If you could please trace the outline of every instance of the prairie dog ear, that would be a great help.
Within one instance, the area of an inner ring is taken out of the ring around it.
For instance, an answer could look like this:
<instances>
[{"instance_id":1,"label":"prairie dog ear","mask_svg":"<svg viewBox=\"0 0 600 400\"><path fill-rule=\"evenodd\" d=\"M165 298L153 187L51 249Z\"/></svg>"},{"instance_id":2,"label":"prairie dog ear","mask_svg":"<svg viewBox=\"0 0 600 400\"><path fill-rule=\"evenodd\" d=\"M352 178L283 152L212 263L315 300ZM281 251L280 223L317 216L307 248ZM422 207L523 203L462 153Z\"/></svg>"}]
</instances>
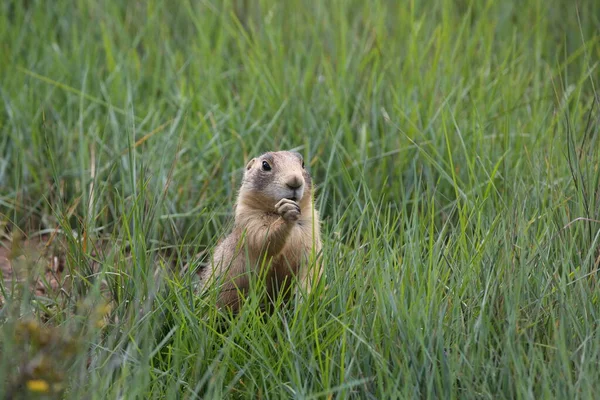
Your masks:
<instances>
[{"instance_id":1,"label":"prairie dog ear","mask_svg":"<svg viewBox=\"0 0 600 400\"><path fill-rule=\"evenodd\" d=\"M254 158L250 160L246 166L246 170L249 170L255 162L256 160L256 158Z\"/></svg>"}]
</instances>

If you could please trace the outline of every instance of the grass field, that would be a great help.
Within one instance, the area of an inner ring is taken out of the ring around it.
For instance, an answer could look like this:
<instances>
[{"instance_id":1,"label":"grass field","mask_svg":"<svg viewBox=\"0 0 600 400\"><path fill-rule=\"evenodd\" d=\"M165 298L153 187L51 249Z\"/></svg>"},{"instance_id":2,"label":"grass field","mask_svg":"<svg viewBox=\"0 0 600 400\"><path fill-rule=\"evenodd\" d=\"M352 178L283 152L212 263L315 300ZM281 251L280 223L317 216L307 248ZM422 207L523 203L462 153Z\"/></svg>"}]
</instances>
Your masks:
<instances>
[{"instance_id":1,"label":"grass field","mask_svg":"<svg viewBox=\"0 0 600 400\"><path fill-rule=\"evenodd\" d=\"M0 7L0 202L1 246L13 269L3 276L0 347L0 398L134 399L159 398L593 398L600 388L600 162L600 4L596 1L439 0L227 1L6 1ZM296 149L304 155L318 189L316 204L322 215L327 289L318 290L309 301L264 317L253 295L237 318L217 314L209 298L194 293L196 272L215 242L230 227L233 204L245 161L265 150ZM43 257L36 258L31 241L47 246ZM42 277L43 292L31 289L37 275Z\"/></svg>"}]
</instances>

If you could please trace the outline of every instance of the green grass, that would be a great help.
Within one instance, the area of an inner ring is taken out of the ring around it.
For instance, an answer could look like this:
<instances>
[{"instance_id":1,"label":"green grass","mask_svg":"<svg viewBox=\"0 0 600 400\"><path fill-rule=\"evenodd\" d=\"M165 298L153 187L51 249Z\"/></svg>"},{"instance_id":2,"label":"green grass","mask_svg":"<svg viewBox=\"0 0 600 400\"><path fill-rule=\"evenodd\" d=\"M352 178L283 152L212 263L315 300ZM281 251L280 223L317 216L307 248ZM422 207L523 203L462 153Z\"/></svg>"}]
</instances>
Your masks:
<instances>
[{"instance_id":1,"label":"green grass","mask_svg":"<svg viewBox=\"0 0 600 400\"><path fill-rule=\"evenodd\" d=\"M600 387L600 288L597 281L600 259L600 107L597 103L600 54L600 6L597 1L488 0L392 1L181 1L6 1L0 7L0 222L4 227L4 247L15 234L54 233L70 279L67 290L36 297L25 283L4 281L0 351L0 397L30 398L37 379L50 384L48 397L81 398L433 398L592 398ZM323 217L324 262L328 287L309 301L264 317L253 295L236 319L215 313L210 297L194 293L194 273L201 263L182 269L195 253L209 251L230 225L232 206L245 161L266 150L296 149L305 155L318 188L317 205ZM101 295L108 292L115 302L104 311ZM38 263L18 260L19 268L34 269ZM106 310L106 326L97 323Z\"/></svg>"}]
</instances>

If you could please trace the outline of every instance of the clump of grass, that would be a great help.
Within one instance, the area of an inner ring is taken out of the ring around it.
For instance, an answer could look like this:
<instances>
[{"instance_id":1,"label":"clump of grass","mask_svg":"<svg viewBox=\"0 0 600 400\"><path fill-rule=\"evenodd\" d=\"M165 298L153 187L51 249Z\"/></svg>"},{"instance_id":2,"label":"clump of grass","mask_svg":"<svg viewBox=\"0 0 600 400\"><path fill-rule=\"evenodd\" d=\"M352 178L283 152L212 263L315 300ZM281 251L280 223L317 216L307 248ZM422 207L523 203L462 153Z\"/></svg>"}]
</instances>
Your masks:
<instances>
[{"instance_id":1,"label":"clump of grass","mask_svg":"<svg viewBox=\"0 0 600 400\"><path fill-rule=\"evenodd\" d=\"M0 14L1 71L0 86L0 221L3 248L13 235L54 237L69 286L41 297L29 285L2 277L1 397L38 395L67 398L359 397L364 398L423 397L593 397L598 382L599 338L597 331L600 160L597 79L600 22L595 2L487 1L386 1L282 2L264 1L186 2L175 8L164 2L61 2L3 2ZM325 286L308 300L264 314L254 293L236 318L216 310L210 296L196 293L196 273L229 223L245 160L265 150L288 148L302 152L318 186L317 205L323 218Z\"/></svg>"}]
</instances>

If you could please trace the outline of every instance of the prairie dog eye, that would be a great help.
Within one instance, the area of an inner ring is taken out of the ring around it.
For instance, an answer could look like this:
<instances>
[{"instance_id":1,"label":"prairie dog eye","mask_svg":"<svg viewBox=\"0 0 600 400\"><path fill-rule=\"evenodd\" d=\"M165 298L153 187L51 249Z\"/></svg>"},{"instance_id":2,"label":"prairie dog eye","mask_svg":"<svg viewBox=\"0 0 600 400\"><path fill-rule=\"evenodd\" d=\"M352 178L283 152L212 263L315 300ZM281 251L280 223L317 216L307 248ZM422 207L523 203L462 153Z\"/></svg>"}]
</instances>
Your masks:
<instances>
[{"instance_id":1,"label":"prairie dog eye","mask_svg":"<svg viewBox=\"0 0 600 400\"><path fill-rule=\"evenodd\" d=\"M267 161L263 161L262 164L262 169L265 171L270 171L271 169L271 167Z\"/></svg>"},{"instance_id":2,"label":"prairie dog eye","mask_svg":"<svg viewBox=\"0 0 600 400\"><path fill-rule=\"evenodd\" d=\"M302 160L301 165L303 169L305 168L305 164L304 160Z\"/></svg>"}]
</instances>

